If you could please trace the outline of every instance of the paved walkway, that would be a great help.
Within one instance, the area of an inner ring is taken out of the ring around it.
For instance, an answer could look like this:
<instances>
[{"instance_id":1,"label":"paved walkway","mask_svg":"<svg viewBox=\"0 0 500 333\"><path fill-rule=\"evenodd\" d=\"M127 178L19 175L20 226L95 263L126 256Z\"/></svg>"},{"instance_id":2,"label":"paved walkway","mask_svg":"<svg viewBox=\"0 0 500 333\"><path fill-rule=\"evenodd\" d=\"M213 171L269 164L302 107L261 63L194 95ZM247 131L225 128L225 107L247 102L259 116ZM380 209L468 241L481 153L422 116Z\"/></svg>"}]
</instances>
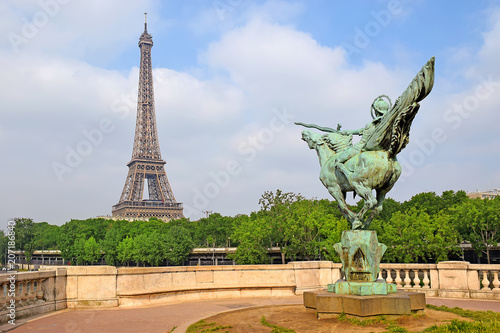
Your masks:
<instances>
[{"instance_id":1,"label":"paved walkway","mask_svg":"<svg viewBox=\"0 0 500 333\"><path fill-rule=\"evenodd\" d=\"M130 332L137 333L164 333L169 332L175 327L174 333L185 332L188 326L199 320L218 313L243 308L256 306L286 304L302 304L302 296L295 296L291 297L271 298L246 298L190 302L151 307L119 308L92 310L64 310L32 319L15 321L18 325L12 331L12 325L5 325L0 327L0 331L4 332L7 328L13 333L24 333L28 332L45 333L84 333L88 332L97 333L102 332L111 333L115 332L126 333ZM500 312L500 301L469 300L437 298L428 298L427 303L439 306L458 307L465 309L485 311L489 310Z\"/></svg>"}]
</instances>

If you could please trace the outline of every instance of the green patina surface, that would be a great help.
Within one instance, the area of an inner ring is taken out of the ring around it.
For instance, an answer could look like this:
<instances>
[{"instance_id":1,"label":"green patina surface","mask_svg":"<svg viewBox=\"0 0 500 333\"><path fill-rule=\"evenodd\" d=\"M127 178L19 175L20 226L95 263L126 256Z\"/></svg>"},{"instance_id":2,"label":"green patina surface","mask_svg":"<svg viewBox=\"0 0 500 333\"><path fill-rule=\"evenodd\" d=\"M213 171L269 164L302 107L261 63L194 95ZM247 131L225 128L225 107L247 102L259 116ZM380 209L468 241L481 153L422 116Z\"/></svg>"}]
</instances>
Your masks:
<instances>
[{"instance_id":1,"label":"green patina surface","mask_svg":"<svg viewBox=\"0 0 500 333\"><path fill-rule=\"evenodd\" d=\"M341 259L345 280L340 280L333 284L328 285L328 291L339 294L362 295L387 295L387 293L396 292L395 286L377 279L380 261L387 247L383 244L379 243L375 231L367 231L373 219L381 212L386 194L391 190L401 174L401 166L395 157L408 144L411 124L420 107L419 103L431 92L434 82L434 56L422 68L406 89L393 104L387 95L378 96L371 105L372 120L363 128L356 130L341 130L342 126L338 124L336 129L311 124L295 123L299 125L317 129L328 134L318 134L306 129L302 133L302 139L307 142L310 149L315 149L321 166L320 179L329 192L335 199L342 214L351 222L353 230L343 232L341 241L334 246ZM347 192L353 192L364 200L363 208L357 213L350 210L345 200ZM352 141L353 135L361 136L360 140L353 145Z\"/></svg>"},{"instance_id":2,"label":"green patina surface","mask_svg":"<svg viewBox=\"0 0 500 333\"><path fill-rule=\"evenodd\" d=\"M342 261L342 268L345 278L338 281L334 284L328 285L328 291L340 294L363 295L386 295L390 292L396 292L395 285L386 283L385 280L377 279L380 270L379 265L382 257L387 248L384 244L378 242L376 232L371 230L351 230L342 232L341 242L334 245L334 247Z\"/></svg>"},{"instance_id":3,"label":"green patina surface","mask_svg":"<svg viewBox=\"0 0 500 333\"><path fill-rule=\"evenodd\" d=\"M302 139L308 143L309 148L317 151L321 166L320 179L331 195L335 198L342 213L351 223L353 230L362 229L368 229L374 217L380 213L386 195L392 188L401 174L401 166L395 157L408 144L411 124L420 107L419 103L431 92L434 82L434 56L422 68L406 89L393 104L386 95L378 96L371 105L371 112L372 120L366 124L363 128L355 130L341 130L342 125L338 124L336 129L298 122L295 124L311 128L315 128L328 134L318 134L306 129L302 133ZM345 200L346 192L353 192L364 200L364 205L357 214L350 210ZM352 143L353 134L361 137L357 143Z\"/></svg>"}]
</instances>

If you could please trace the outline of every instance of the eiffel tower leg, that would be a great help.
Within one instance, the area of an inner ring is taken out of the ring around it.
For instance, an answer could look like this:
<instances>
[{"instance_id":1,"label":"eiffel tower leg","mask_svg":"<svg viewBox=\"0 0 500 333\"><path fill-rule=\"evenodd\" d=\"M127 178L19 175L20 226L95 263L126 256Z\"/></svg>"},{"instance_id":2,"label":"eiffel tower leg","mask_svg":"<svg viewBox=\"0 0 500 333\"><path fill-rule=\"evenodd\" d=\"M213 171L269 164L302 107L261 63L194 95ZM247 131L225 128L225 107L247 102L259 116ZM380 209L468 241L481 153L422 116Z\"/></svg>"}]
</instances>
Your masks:
<instances>
[{"instance_id":1,"label":"eiffel tower leg","mask_svg":"<svg viewBox=\"0 0 500 333\"><path fill-rule=\"evenodd\" d=\"M144 173L136 172L134 178L134 183L131 198L132 201L140 201L143 199L144 185Z\"/></svg>"},{"instance_id":2,"label":"eiffel tower leg","mask_svg":"<svg viewBox=\"0 0 500 333\"><path fill-rule=\"evenodd\" d=\"M124 202L122 201L130 200L130 193L132 190L134 174L135 173L134 170L130 169L129 170L125 183L119 202Z\"/></svg>"},{"instance_id":3,"label":"eiffel tower leg","mask_svg":"<svg viewBox=\"0 0 500 333\"><path fill-rule=\"evenodd\" d=\"M170 186L166 173L163 172L158 175L159 181L159 182L163 196L165 199L165 201L169 201L176 202L175 198Z\"/></svg>"}]
</instances>

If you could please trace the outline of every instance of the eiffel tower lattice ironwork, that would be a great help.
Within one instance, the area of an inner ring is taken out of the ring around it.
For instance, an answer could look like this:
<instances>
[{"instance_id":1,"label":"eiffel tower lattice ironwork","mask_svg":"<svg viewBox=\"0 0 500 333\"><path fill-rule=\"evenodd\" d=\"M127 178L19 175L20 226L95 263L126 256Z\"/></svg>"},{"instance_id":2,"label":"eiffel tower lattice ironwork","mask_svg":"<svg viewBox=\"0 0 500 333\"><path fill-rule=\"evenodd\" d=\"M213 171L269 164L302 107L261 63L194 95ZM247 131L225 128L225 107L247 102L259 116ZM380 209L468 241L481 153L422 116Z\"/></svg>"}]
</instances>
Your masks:
<instances>
[{"instance_id":1,"label":"eiffel tower lattice ironwork","mask_svg":"<svg viewBox=\"0 0 500 333\"><path fill-rule=\"evenodd\" d=\"M156 217L166 220L174 219L183 217L183 205L176 201L167 177L164 166L166 162L162 160L160 150L158 138L155 111L151 55L151 51L153 44L152 37L147 31L147 22L138 44L141 51L137 115L135 135L131 162L127 164L129 170L119 203L112 207L112 215L117 218L136 219L146 219L150 217ZM149 198L143 200L144 185L147 181Z\"/></svg>"}]
</instances>

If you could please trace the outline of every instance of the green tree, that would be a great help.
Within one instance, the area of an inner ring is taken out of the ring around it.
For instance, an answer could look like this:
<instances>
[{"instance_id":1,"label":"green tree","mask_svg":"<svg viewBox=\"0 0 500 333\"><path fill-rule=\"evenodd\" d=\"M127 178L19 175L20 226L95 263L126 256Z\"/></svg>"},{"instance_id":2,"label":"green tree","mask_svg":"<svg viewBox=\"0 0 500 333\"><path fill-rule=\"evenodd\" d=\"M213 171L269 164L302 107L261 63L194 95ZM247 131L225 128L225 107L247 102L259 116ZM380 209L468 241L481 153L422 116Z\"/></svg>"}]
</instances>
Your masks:
<instances>
[{"instance_id":1,"label":"green tree","mask_svg":"<svg viewBox=\"0 0 500 333\"><path fill-rule=\"evenodd\" d=\"M8 238L3 230L0 230L0 261L2 265L6 266L6 261L5 261L7 253L8 253L8 243L9 239Z\"/></svg>"},{"instance_id":2,"label":"green tree","mask_svg":"<svg viewBox=\"0 0 500 333\"><path fill-rule=\"evenodd\" d=\"M447 260L449 253L458 253L458 235L452 225L450 216L441 212L432 216L413 207L407 213L396 212L388 222L382 221L374 221L373 225L373 229L377 231L380 242L385 244L388 248L382 260L392 262L413 263L419 260L425 260L440 261Z\"/></svg>"},{"instance_id":3,"label":"green tree","mask_svg":"<svg viewBox=\"0 0 500 333\"><path fill-rule=\"evenodd\" d=\"M73 257L69 259L67 259L72 261L75 260L78 265L83 265L85 262L85 244L86 240L82 237L81 237L76 240L72 246L72 249Z\"/></svg>"},{"instance_id":4,"label":"green tree","mask_svg":"<svg viewBox=\"0 0 500 333\"><path fill-rule=\"evenodd\" d=\"M97 243L101 243L103 241L108 230L112 228L112 224L116 221L99 218L94 219L80 220L72 220L61 226L59 233L59 237L57 245L61 252L62 257L66 260L74 261L79 255L76 247L77 240L81 239L86 240L93 236Z\"/></svg>"},{"instance_id":5,"label":"green tree","mask_svg":"<svg viewBox=\"0 0 500 333\"><path fill-rule=\"evenodd\" d=\"M266 247L261 245L253 239L249 238L244 238L240 243L237 248L236 252L233 254L229 254L227 258L234 260L237 264L242 265L261 264L265 264L270 263L270 258L267 251Z\"/></svg>"},{"instance_id":6,"label":"green tree","mask_svg":"<svg viewBox=\"0 0 500 333\"><path fill-rule=\"evenodd\" d=\"M194 244L190 233L187 229L180 225L170 227L169 233L164 236L164 250L166 259L172 264L179 265L183 263L193 249Z\"/></svg>"},{"instance_id":7,"label":"green tree","mask_svg":"<svg viewBox=\"0 0 500 333\"><path fill-rule=\"evenodd\" d=\"M412 197L411 200L405 202L401 205L402 207L401 211L408 211L412 208L416 208L417 210L426 211L429 215L433 215L443 210L446 211L454 206L463 202L468 199L464 191L457 191L456 193L452 191L444 191L441 196L437 196L434 192L426 192L420 193Z\"/></svg>"},{"instance_id":8,"label":"green tree","mask_svg":"<svg viewBox=\"0 0 500 333\"><path fill-rule=\"evenodd\" d=\"M58 239L60 235L59 231L60 227L56 225L51 225L46 222L42 222L38 223L33 223L33 227L35 240L34 242L35 250L57 249Z\"/></svg>"},{"instance_id":9,"label":"green tree","mask_svg":"<svg viewBox=\"0 0 500 333\"><path fill-rule=\"evenodd\" d=\"M84 246L84 251L83 258L85 262L93 264L94 263L98 261L101 257L100 247L92 235L90 238L85 241Z\"/></svg>"},{"instance_id":10,"label":"green tree","mask_svg":"<svg viewBox=\"0 0 500 333\"><path fill-rule=\"evenodd\" d=\"M118 247L121 242L126 238L130 230L130 222L121 220L112 224L110 229L107 231L105 236L102 242L102 248L105 254L105 258L106 262L110 265L115 265L122 261L118 257Z\"/></svg>"},{"instance_id":11,"label":"green tree","mask_svg":"<svg viewBox=\"0 0 500 333\"><path fill-rule=\"evenodd\" d=\"M233 231L233 222L231 217L225 217L218 213L212 213L207 218L203 218L194 223L195 227L194 240L197 246L205 247L211 247L214 243L216 247L224 247L228 246L229 238ZM208 241L210 237L211 241Z\"/></svg>"},{"instance_id":12,"label":"green tree","mask_svg":"<svg viewBox=\"0 0 500 333\"><path fill-rule=\"evenodd\" d=\"M154 266L158 266L161 262L165 260L166 258L164 250L163 250L165 246L163 238L158 232L154 231L148 234L143 234L139 235L134 238L134 261L139 262L147 263Z\"/></svg>"},{"instance_id":13,"label":"green tree","mask_svg":"<svg viewBox=\"0 0 500 333\"><path fill-rule=\"evenodd\" d=\"M16 218L14 230L15 230L15 238L16 246L19 250L23 251L28 264L31 260L31 258L36 246L35 228L32 219L28 218Z\"/></svg>"},{"instance_id":14,"label":"green tree","mask_svg":"<svg viewBox=\"0 0 500 333\"><path fill-rule=\"evenodd\" d=\"M253 214L253 218L247 216L243 218L238 219L238 223L231 238L239 243L239 244L235 253L228 255L228 258L232 259L238 264L263 264L271 262L267 250L271 232L271 227L266 218L257 216L257 214Z\"/></svg>"},{"instance_id":15,"label":"green tree","mask_svg":"<svg viewBox=\"0 0 500 333\"><path fill-rule=\"evenodd\" d=\"M128 236L120 242L117 247L117 257L118 261L124 264L126 263L128 267L130 263L134 258L135 250L134 251L135 245L134 239Z\"/></svg>"},{"instance_id":16,"label":"green tree","mask_svg":"<svg viewBox=\"0 0 500 333\"><path fill-rule=\"evenodd\" d=\"M270 247L275 246L279 247L281 252L283 262L286 255L286 251L288 243L287 232L288 225L285 222L290 213L290 208L293 203L305 199L301 194L297 194L290 192L282 192L281 190L277 189L275 194L271 191L266 191L262 196L259 202L261 209L257 214L259 219L264 219L270 227L270 231L266 234L268 238L268 243L265 245Z\"/></svg>"},{"instance_id":17,"label":"green tree","mask_svg":"<svg viewBox=\"0 0 500 333\"><path fill-rule=\"evenodd\" d=\"M500 236L499 232L500 226L500 196L493 199L482 199L478 198L465 201L451 210L453 221L456 228L464 241L470 242L473 248L479 256L486 254L488 264L491 264L490 254L490 250L500 242Z\"/></svg>"},{"instance_id":18,"label":"green tree","mask_svg":"<svg viewBox=\"0 0 500 333\"><path fill-rule=\"evenodd\" d=\"M340 241L342 231L349 229L348 222L344 219L340 218L333 204L327 200L310 200L302 199L292 203L289 208L289 214L284 214L284 251L289 258L305 260L313 260L323 258L338 259L336 252L332 250L334 244Z\"/></svg>"}]
</instances>

